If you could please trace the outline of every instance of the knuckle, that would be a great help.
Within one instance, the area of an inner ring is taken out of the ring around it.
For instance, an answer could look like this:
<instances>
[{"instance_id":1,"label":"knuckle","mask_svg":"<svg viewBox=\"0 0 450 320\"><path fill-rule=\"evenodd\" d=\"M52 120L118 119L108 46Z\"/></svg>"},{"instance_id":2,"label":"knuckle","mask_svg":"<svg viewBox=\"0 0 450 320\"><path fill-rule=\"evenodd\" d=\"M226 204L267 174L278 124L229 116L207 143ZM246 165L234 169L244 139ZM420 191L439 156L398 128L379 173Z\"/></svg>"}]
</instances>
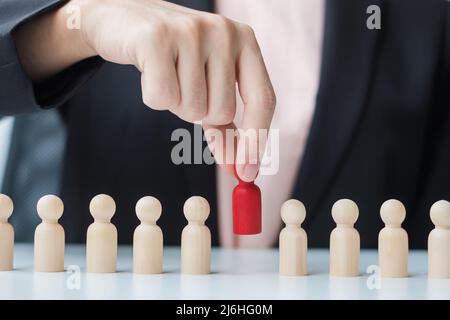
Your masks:
<instances>
[{"instance_id":1,"label":"knuckle","mask_svg":"<svg viewBox=\"0 0 450 320\"><path fill-rule=\"evenodd\" d=\"M143 103L150 108L154 110L166 110L173 106L177 104L178 99L176 95L172 94L163 95L157 96L151 94L145 93L143 93L142 96Z\"/></svg>"},{"instance_id":2,"label":"knuckle","mask_svg":"<svg viewBox=\"0 0 450 320\"><path fill-rule=\"evenodd\" d=\"M276 96L272 89L270 88L266 88L259 97L256 102L258 106L259 107L263 109L271 112L274 111L276 104Z\"/></svg>"},{"instance_id":3,"label":"knuckle","mask_svg":"<svg viewBox=\"0 0 450 320\"><path fill-rule=\"evenodd\" d=\"M161 96L157 106L159 109L163 109L164 110L169 109L178 105L179 100L177 95L170 93L168 93Z\"/></svg>"},{"instance_id":4,"label":"knuckle","mask_svg":"<svg viewBox=\"0 0 450 320\"><path fill-rule=\"evenodd\" d=\"M165 23L161 22L154 21L152 22L147 24L147 26L142 30L143 32L144 37L152 39L158 42L162 41L166 39L169 32L168 26Z\"/></svg>"},{"instance_id":5,"label":"knuckle","mask_svg":"<svg viewBox=\"0 0 450 320\"><path fill-rule=\"evenodd\" d=\"M206 112L202 109L204 108L190 108L190 109L183 112L182 117L185 120L190 122L199 121L205 118Z\"/></svg>"},{"instance_id":6,"label":"knuckle","mask_svg":"<svg viewBox=\"0 0 450 320\"><path fill-rule=\"evenodd\" d=\"M193 38L198 39L200 36L202 28L202 24L200 19L196 17L188 17L190 18L184 20L181 25L181 27L185 35L191 38Z\"/></svg>"},{"instance_id":7,"label":"knuckle","mask_svg":"<svg viewBox=\"0 0 450 320\"><path fill-rule=\"evenodd\" d=\"M245 38L243 39L251 40L256 39L255 33L253 29L253 28L246 24L242 24L240 25L240 29L241 35Z\"/></svg>"},{"instance_id":8,"label":"knuckle","mask_svg":"<svg viewBox=\"0 0 450 320\"><path fill-rule=\"evenodd\" d=\"M172 93L167 95L165 100L166 100L165 106L168 108L172 107L173 106L178 106L180 98L178 93Z\"/></svg>"},{"instance_id":9,"label":"knuckle","mask_svg":"<svg viewBox=\"0 0 450 320\"><path fill-rule=\"evenodd\" d=\"M236 28L233 22L225 17L218 15L210 15L205 19L208 31L208 34L216 50L228 54L231 52L235 42L236 34Z\"/></svg>"},{"instance_id":10,"label":"knuckle","mask_svg":"<svg viewBox=\"0 0 450 320\"><path fill-rule=\"evenodd\" d=\"M214 28L218 30L222 33L231 34L234 32L234 24L228 19L227 18L220 15L216 15L212 20L213 20L212 25L213 23Z\"/></svg>"},{"instance_id":11,"label":"knuckle","mask_svg":"<svg viewBox=\"0 0 450 320\"><path fill-rule=\"evenodd\" d=\"M144 92L143 91L142 97L143 103L148 107L152 109L154 109L154 105L152 100L153 100L151 96L148 94Z\"/></svg>"},{"instance_id":12,"label":"knuckle","mask_svg":"<svg viewBox=\"0 0 450 320\"><path fill-rule=\"evenodd\" d=\"M219 28L220 32L220 36L218 37L217 38L219 42L221 51L222 49L224 53L229 53L234 49L232 49L234 45L235 41L235 32L233 24L231 22L224 18L220 18L220 20L224 20L223 21L219 23L223 25Z\"/></svg>"},{"instance_id":13,"label":"knuckle","mask_svg":"<svg viewBox=\"0 0 450 320\"><path fill-rule=\"evenodd\" d=\"M203 120L206 116L207 112L206 100L201 98L201 93L197 96L192 97L181 102L178 108L181 116L180 117L185 120L191 122Z\"/></svg>"},{"instance_id":14,"label":"knuckle","mask_svg":"<svg viewBox=\"0 0 450 320\"><path fill-rule=\"evenodd\" d=\"M205 120L208 124L215 125L226 125L232 123L234 119L235 114L234 114L233 110L226 109L222 109L221 111L214 114L210 114L208 115L206 120Z\"/></svg>"}]
</instances>

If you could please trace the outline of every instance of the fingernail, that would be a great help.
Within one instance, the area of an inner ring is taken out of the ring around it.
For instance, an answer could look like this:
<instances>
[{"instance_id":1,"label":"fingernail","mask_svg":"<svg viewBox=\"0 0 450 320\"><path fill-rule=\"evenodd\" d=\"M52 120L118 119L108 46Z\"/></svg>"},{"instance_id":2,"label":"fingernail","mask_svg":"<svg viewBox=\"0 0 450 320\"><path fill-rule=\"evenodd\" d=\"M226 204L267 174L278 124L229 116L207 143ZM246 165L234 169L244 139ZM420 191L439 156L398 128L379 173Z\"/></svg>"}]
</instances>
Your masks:
<instances>
[{"instance_id":1,"label":"fingernail","mask_svg":"<svg viewBox=\"0 0 450 320\"><path fill-rule=\"evenodd\" d=\"M255 180L259 169L258 165L254 164L246 164L243 169L243 170L241 178L242 180L247 182L251 182Z\"/></svg>"}]
</instances>

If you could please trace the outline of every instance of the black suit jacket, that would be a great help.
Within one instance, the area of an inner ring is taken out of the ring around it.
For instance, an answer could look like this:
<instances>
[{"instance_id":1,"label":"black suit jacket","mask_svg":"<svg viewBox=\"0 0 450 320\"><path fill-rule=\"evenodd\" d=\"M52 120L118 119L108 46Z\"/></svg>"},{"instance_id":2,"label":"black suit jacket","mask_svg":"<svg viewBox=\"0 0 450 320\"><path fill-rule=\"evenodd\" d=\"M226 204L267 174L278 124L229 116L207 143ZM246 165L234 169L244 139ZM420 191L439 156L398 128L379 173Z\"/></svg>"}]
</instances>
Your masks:
<instances>
[{"instance_id":1,"label":"black suit jacket","mask_svg":"<svg viewBox=\"0 0 450 320\"><path fill-rule=\"evenodd\" d=\"M380 0L328 0L326 7L321 75L315 111L307 145L292 195L305 203L307 210L305 225L311 247L327 247L333 224L330 212L333 202L342 197L354 199L360 207L360 216L357 223L363 247L376 247L378 233L382 226L378 209L384 200L395 197L403 201L407 209L407 217L404 225L409 233L411 247L425 247L428 233L432 227L429 218L429 206L438 199L450 199L450 104L449 100L450 52L450 3L443 0L386 1ZM15 114L58 105L66 122L69 134L67 143L61 193L67 207L62 222L66 227L67 240L83 242L87 226L91 220L88 211L89 200L97 193L108 193L116 199L118 208L114 221L118 227L120 242L131 242L133 230L137 223L134 211L135 202L144 195L154 195L162 201L164 211L160 221L168 244L178 244L185 221L182 212L183 203L190 195L203 195L210 201L213 210L208 223L214 228L216 221L216 186L214 165L173 165L169 157L174 143L170 138L173 130L181 127L192 131L193 127L166 112L154 112L142 104L139 73L132 67L103 63L99 57L83 61L44 83L32 86L22 71L10 35L13 28L42 11L49 10L60 2L53 0L20 1L7 0L0 3L0 113ZM380 5L382 19L381 30L370 30L366 27L367 7L373 4ZM206 0L186 1L178 3L204 10L213 10L212 2ZM217 245L218 233L213 232L213 242Z\"/></svg>"}]
</instances>

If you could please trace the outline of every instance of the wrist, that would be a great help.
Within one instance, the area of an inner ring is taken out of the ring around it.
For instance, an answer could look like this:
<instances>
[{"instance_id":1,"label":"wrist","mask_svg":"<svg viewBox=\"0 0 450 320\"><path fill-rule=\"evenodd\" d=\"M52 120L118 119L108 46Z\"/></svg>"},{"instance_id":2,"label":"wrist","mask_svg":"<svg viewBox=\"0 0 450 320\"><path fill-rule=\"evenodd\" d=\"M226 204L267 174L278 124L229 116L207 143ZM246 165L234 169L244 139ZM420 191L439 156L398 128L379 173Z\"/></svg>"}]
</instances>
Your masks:
<instances>
[{"instance_id":1,"label":"wrist","mask_svg":"<svg viewBox=\"0 0 450 320\"><path fill-rule=\"evenodd\" d=\"M13 34L13 38L24 70L33 82L39 82L82 60L96 55L95 51L90 48L84 40L82 24L77 28L71 28L70 20L72 11L69 6L74 3L80 8L79 12L72 13L73 17L83 21L82 16L84 1L78 0L70 1L53 11L44 14L19 27ZM74 16L78 13L78 17Z\"/></svg>"},{"instance_id":2,"label":"wrist","mask_svg":"<svg viewBox=\"0 0 450 320\"><path fill-rule=\"evenodd\" d=\"M73 56L73 59L78 60L82 60L97 55L94 49L88 44L86 40L84 27L82 21L83 14L89 10L89 5L94 2L93 0L89 1L83 0L70 0L56 11L54 16L57 33L56 37L59 38L59 42L65 44L65 49L71 52L67 52L68 56Z\"/></svg>"}]
</instances>

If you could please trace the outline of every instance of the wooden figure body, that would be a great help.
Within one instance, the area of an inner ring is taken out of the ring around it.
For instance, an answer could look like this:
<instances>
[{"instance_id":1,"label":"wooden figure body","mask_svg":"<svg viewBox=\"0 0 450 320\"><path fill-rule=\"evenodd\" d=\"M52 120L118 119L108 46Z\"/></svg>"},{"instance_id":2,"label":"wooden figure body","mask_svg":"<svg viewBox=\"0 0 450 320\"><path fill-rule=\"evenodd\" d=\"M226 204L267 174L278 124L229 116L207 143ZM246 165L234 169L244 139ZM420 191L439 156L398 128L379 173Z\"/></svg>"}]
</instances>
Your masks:
<instances>
[{"instance_id":1,"label":"wooden figure body","mask_svg":"<svg viewBox=\"0 0 450 320\"><path fill-rule=\"evenodd\" d=\"M286 226L281 230L279 238L279 274L285 276L302 276L307 274L307 235L305 231L301 226L305 218L306 213L304 205L299 200L291 199L284 203L281 209L281 217Z\"/></svg>"},{"instance_id":2,"label":"wooden figure body","mask_svg":"<svg viewBox=\"0 0 450 320\"><path fill-rule=\"evenodd\" d=\"M204 224L210 213L210 206L206 199L202 197L195 196L188 199L185 203L183 208L185 216L188 221L188 225L182 230L181 249L181 273L186 274L206 274L210 273L211 255L211 234L209 228Z\"/></svg>"},{"instance_id":3,"label":"wooden figure body","mask_svg":"<svg viewBox=\"0 0 450 320\"><path fill-rule=\"evenodd\" d=\"M232 198L233 224L233 230L235 234L242 235L249 235L262 233L262 215L261 192L258 186L253 182L247 182L240 180L236 172L235 175L239 182L237 186L233 189Z\"/></svg>"},{"instance_id":4,"label":"wooden figure body","mask_svg":"<svg viewBox=\"0 0 450 320\"><path fill-rule=\"evenodd\" d=\"M380 210L381 217L386 226L380 231L378 242L380 272L382 277L408 277L408 236L405 230L401 227L406 215L406 209L400 201L392 199L383 203Z\"/></svg>"},{"instance_id":5,"label":"wooden figure body","mask_svg":"<svg viewBox=\"0 0 450 320\"><path fill-rule=\"evenodd\" d=\"M101 194L93 198L90 204L90 211L95 221L89 226L87 233L86 251L87 267L87 272L100 273L111 273L116 271L117 259L117 229L110 221L114 214L116 209L115 201L108 195Z\"/></svg>"},{"instance_id":6,"label":"wooden figure body","mask_svg":"<svg viewBox=\"0 0 450 320\"><path fill-rule=\"evenodd\" d=\"M9 217L11 216L14 209L13 203L11 199L7 196L3 194L0 194L0 271L9 271L13 269L14 235L14 230L12 226L8 221Z\"/></svg>"},{"instance_id":7,"label":"wooden figure body","mask_svg":"<svg viewBox=\"0 0 450 320\"><path fill-rule=\"evenodd\" d=\"M450 202L443 200L434 203L430 210L430 216L435 228L430 233L428 239L428 269L429 277L436 278L450 278Z\"/></svg>"},{"instance_id":8,"label":"wooden figure body","mask_svg":"<svg viewBox=\"0 0 450 320\"><path fill-rule=\"evenodd\" d=\"M135 273L144 274L157 274L162 272L163 262L163 236L161 228L156 223L160 216L162 211L162 207L160 201L153 197L144 197L137 202L136 209L137 215L141 223L135 230L133 240L133 269Z\"/></svg>"},{"instance_id":9,"label":"wooden figure body","mask_svg":"<svg viewBox=\"0 0 450 320\"><path fill-rule=\"evenodd\" d=\"M334 276L349 277L359 276L360 239L359 232L353 227L358 218L359 210L355 202L348 199L341 199L334 204L332 210L332 216L337 225L335 229L331 232L330 239L330 275Z\"/></svg>"},{"instance_id":10,"label":"wooden figure body","mask_svg":"<svg viewBox=\"0 0 450 320\"><path fill-rule=\"evenodd\" d=\"M64 271L65 232L63 228L58 222L62 215L64 210L64 205L59 197L52 195L48 195L41 198L37 205L37 212L42 221L36 228L34 238L34 267L36 272L60 272Z\"/></svg>"}]
</instances>

